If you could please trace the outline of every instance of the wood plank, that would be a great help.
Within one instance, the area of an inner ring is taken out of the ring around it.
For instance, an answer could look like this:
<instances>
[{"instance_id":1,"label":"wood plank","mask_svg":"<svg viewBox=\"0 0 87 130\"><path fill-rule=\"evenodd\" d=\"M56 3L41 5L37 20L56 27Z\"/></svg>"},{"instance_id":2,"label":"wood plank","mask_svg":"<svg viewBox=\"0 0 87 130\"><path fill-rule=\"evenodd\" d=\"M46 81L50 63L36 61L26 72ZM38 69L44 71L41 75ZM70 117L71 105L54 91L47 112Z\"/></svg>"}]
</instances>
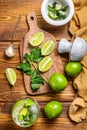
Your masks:
<instances>
[{"instance_id":1,"label":"wood plank","mask_svg":"<svg viewBox=\"0 0 87 130\"><path fill-rule=\"evenodd\" d=\"M24 0L20 1L16 0L11 0L13 1L8 0L4 1L5 0L1 0L0 3L0 40L11 40L12 34L14 28L19 14L23 15L22 16L19 27L17 31L17 33L15 39L16 40L21 40L28 30L28 27L26 21L26 15L31 11L35 11L37 15L38 23L39 27L53 34L56 38L56 40L60 39L60 38L64 37L70 40L71 38L67 30L68 30L68 24L60 27L56 27L52 26L45 22L43 18L42 17L40 9L41 7L42 0ZM38 2L38 7L37 5Z\"/></svg>"},{"instance_id":2,"label":"wood plank","mask_svg":"<svg viewBox=\"0 0 87 130\"><path fill-rule=\"evenodd\" d=\"M43 109L46 103L47 102L39 102L39 103L41 107L40 115L36 123L31 127L29 128L32 130L36 130L40 129L43 130L44 127L44 130L50 130L51 127L51 130L68 130L66 129L73 130L79 130L77 129L83 130L87 130L87 119L82 122L84 123L80 123L78 124L74 123L69 119L68 114L68 109L70 105L70 102L66 103L67 102L63 102L63 111L61 115L57 118L55 120L51 120L47 119L45 115L44 114ZM6 103L0 103L0 130L24 130L24 128L18 127L13 121L11 116L11 112L13 104L12 102L7 102L9 103L4 102ZM30 129L28 128L26 128L26 130Z\"/></svg>"}]
</instances>

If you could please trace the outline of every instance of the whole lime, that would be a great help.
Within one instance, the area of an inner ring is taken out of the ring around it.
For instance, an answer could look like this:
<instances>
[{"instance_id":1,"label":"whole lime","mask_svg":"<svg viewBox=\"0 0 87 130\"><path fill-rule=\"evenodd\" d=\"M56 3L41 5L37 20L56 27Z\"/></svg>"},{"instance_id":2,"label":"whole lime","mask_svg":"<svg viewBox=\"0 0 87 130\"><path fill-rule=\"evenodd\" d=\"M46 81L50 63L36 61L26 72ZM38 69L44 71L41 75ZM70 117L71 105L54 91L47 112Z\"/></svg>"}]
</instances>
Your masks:
<instances>
[{"instance_id":1,"label":"whole lime","mask_svg":"<svg viewBox=\"0 0 87 130\"><path fill-rule=\"evenodd\" d=\"M52 101L48 102L44 108L45 115L50 119L56 118L57 117L61 114L63 109L62 105L63 104L55 100Z\"/></svg>"},{"instance_id":2,"label":"whole lime","mask_svg":"<svg viewBox=\"0 0 87 130\"><path fill-rule=\"evenodd\" d=\"M65 68L65 72L66 72L68 76L72 77L76 77L81 71L82 70L82 66L80 62L76 62L72 61L73 62L69 62L66 66Z\"/></svg>"},{"instance_id":3,"label":"whole lime","mask_svg":"<svg viewBox=\"0 0 87 130\"><path fill-rule=\"evenodd\" d=\"M59 92L64 89L66 88L67 84L67 80L65 76L63 74L59 73L56 73L52 74L49 80L50 87L54 90L54 91Z\"/></svg>"}]
</instances>

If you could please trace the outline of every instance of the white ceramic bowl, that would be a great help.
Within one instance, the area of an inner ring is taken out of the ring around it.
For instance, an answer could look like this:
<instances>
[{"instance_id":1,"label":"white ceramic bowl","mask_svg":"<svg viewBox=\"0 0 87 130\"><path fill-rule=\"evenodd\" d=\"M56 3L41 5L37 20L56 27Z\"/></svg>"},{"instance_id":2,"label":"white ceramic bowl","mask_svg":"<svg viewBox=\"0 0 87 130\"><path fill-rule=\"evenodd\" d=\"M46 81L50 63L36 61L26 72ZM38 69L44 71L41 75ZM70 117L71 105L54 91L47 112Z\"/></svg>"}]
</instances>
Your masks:
<instances>
[{"instance_id":1,"label":"white ceramic bowl","mask_svg":"<svg viewBox=\"0 0 87 130\"><path fill-rule=\"evenodd\" d=\"M64 25L70 21L74 13L74 5L72 1L72 0L43 0L41 7L41 13L45 21L50 24L56 26L60 26ZM47 6L50 5L51 5L55 2L59 2L60 1L61 4L65 7L67 4L69 7L67 14L67 17L65 19L61 20L52 20L50 17L49 19Z\"/></svg>"}]
</instances>

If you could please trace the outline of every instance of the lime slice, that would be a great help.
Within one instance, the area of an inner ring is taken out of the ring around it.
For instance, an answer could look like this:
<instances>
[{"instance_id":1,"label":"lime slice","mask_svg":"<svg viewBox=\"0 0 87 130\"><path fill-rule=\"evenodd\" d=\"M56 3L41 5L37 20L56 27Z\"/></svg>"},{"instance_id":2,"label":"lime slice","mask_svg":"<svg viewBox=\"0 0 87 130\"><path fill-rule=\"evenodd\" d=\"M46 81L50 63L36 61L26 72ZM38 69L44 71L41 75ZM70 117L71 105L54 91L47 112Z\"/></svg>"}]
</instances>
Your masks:
<instances>
[{"instance_id":1,"label":"lime slice","mask_svg":"<svg viewBox=\"0 0 87 130\"><path fill-rule=\"evenodd\" d=\"M18 101L13 105L12 110L13 113L17 107L18 109L19 107L19 110L21 105L23 108L25 101L24 103L24 99L23 101L22 99Z\"/></svg>"},{"instance_id":2,"label":"lime slice","mask_svg":"<svg viewBox=\"0 0 87 130\"><path fill-rule=\"evenodd\" d=\"M40 62L38 66L39 70L42 72L44 72L50 69L53 63L53 61L51 57L47 56L48 57L44 57Z\"/></svg>"},{"instance_id":3,"label":"lime slice","mask_svg":"<svg viewBox=\"0 0 87 130\"><path fill-rule=\"evenodd\" d=\"M12 110L12 116L14 121L18 123L19 122L19 114L22 109L23 109L25 101L24 100L20 100L18 101L13 105ZM21 121L22 119L23 118L20 119Z\"/></svg>"},{"instance_id":4,"label":"lime slice","mask_svg":"<svg viewBox=\"0 0 87 130\"><path fill-rule=\"evenodd\" d=\"M48 40L42 47L41 51L42 55L48 55L53 51L54 47L54 42L52 40Z\"/></svg>"},{"instance_id":5,"label":"lime slice","mask_svg":"<svg viewBox=\"0 0 87 130\"><path fill-rule=\"evenodd\" d=\"M33 46L37 46L41 44L44 39L44 33L42 32L38 32L38 33L34 35L29 39L29 43Z\"/></svg>"},{"instance_id":6,"label":"lime slice","mask_svg":"<svg viewBox=\"0 0 87 130\"><path fill-rule=\"evenodd\" d=\"M16 75L15 71L11 68L7 68L6 71L6 76L8 80L8 81L13 87L15 85L16 81Z\"/></svg>"},{"instance_id":7,"label":"lime slice","mask_svg":"<svg viewBox=\"0 0 87 130\"><path fill-rule=\"evenodd\" d=\"M58 17L55 13L51 12L48 12L49 17L54 20L58 19Z\"/></svg>"}]
</instances>

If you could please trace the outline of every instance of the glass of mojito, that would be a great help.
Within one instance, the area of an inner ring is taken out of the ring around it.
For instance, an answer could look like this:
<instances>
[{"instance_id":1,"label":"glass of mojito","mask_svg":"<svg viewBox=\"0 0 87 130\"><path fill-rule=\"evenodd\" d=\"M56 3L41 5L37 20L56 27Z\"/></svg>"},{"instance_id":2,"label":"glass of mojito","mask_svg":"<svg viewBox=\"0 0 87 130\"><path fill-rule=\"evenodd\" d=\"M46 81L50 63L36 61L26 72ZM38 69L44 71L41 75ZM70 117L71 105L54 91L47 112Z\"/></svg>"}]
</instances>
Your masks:
<instances>
[{"instance_id":1,"label":"glass of mojito","mask_svg":"<svg viewBox=\"0 0 87 130\"><path fill-rule=\"evenodd\" d=\"M29 97L27 97L19 100L13 105L12 110L12 118L16 124L22 127L28 127L34 124L38 118L40 112L40 108L37 102L33 99Z\"/></svg>"}]
</instances>

